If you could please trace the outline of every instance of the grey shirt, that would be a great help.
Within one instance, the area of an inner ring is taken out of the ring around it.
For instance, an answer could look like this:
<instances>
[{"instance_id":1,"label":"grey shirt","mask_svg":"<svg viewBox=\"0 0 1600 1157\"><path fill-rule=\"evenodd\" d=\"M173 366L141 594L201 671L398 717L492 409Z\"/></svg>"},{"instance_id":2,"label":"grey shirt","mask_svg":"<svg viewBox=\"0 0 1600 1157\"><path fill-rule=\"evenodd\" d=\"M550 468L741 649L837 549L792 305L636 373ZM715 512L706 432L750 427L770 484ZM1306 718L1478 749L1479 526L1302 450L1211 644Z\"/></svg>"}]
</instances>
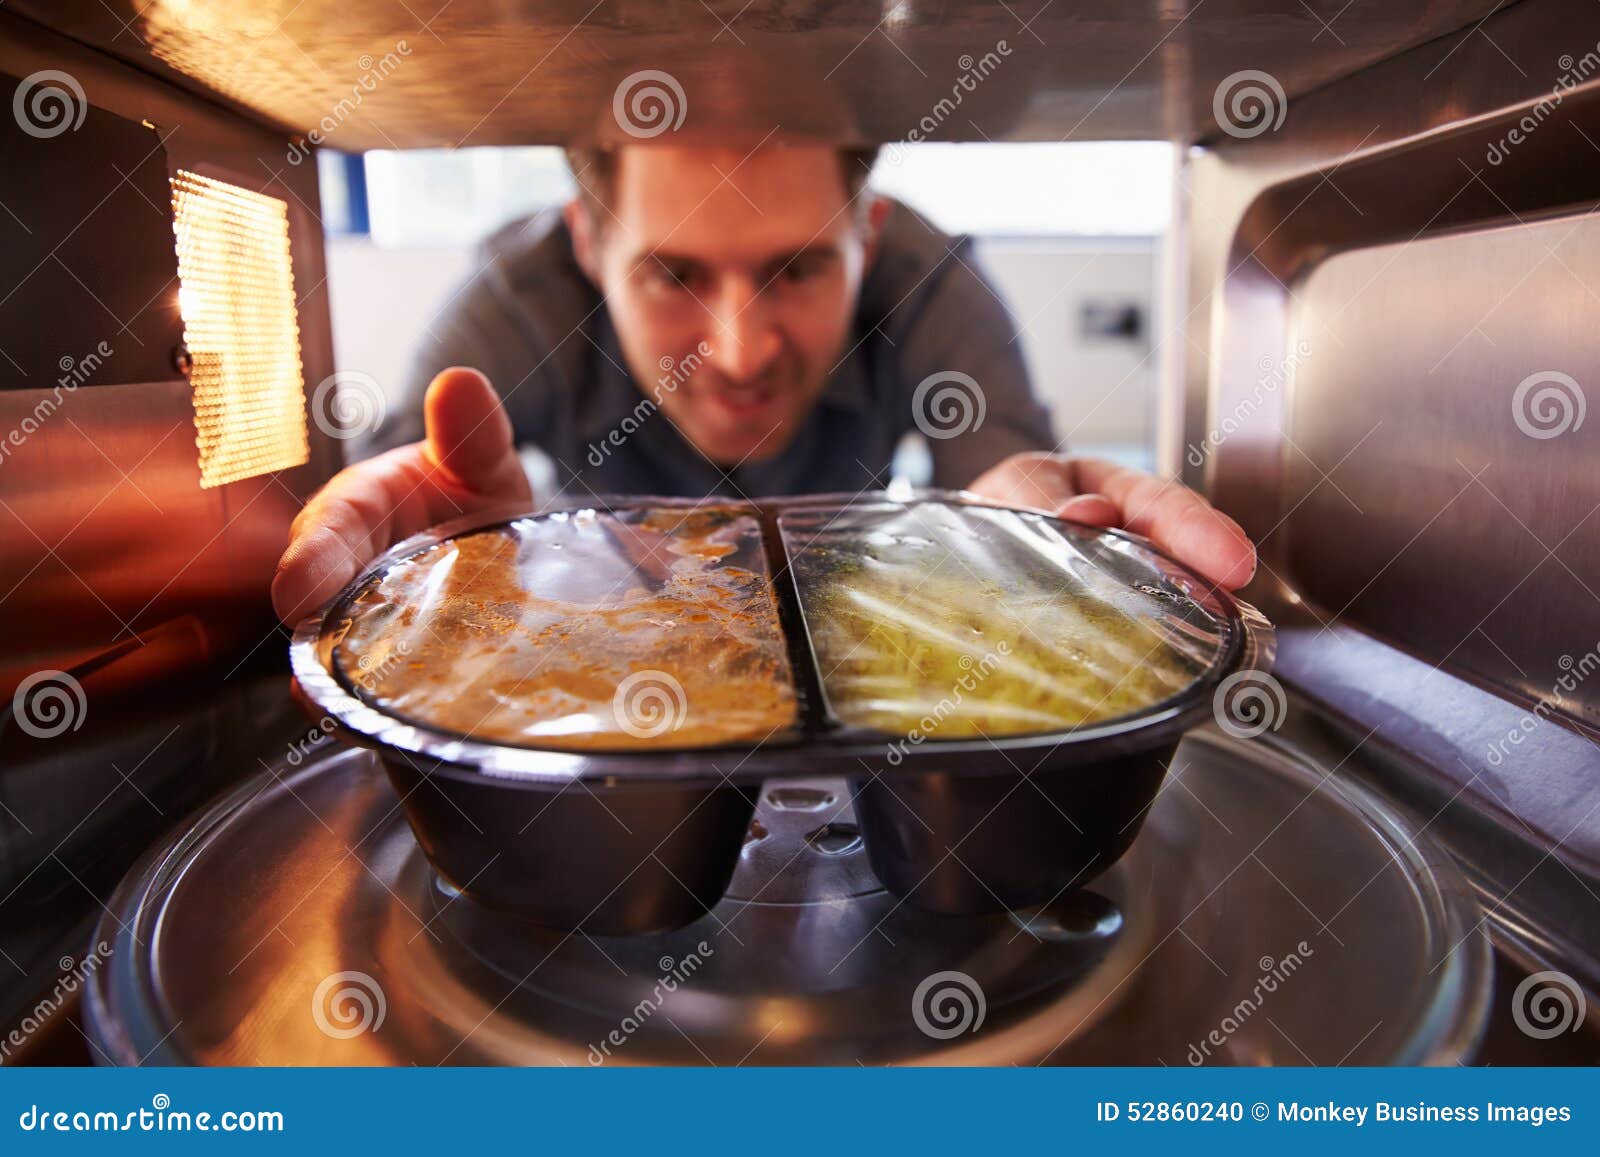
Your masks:
<instances>
[{"instance_id":1,"label":"grey shirt","mask_svg":"<svg viewBox=\"0 0 1600 1157\"><path fill-rule=\"evenodd\" d=\"M504 227L483 242L472 277L458 287L417 351L402 399L375 438L374 450L422 438L422 395L434 374L452 365L471 365L485 372L504 400L519 444L533 444L553 461L562 491L698 497L855 491L887 484L892 456L905 433L928 430L935 486L960 488L1013 452L1052 448L1048 416L1031 389L1011 317L976 269L970 238L946 236L898 202L888 216L876 262L865 277L851 341L804 425L784 452L723 471L697 452L659 410L639 421L636 408L646 395L627 372L607 308L576 262L561 213L549 210Z\"/></svg>"}]
</instances>

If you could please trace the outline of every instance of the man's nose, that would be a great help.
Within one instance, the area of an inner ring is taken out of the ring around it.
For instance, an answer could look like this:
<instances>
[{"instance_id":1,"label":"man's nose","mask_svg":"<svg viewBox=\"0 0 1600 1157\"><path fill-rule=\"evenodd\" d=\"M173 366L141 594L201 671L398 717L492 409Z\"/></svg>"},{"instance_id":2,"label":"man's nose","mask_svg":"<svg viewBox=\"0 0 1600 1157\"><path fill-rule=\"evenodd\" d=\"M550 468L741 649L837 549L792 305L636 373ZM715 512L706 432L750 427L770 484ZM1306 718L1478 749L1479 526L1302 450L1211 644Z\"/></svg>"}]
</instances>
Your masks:
<instances>
[{"instance_id":1,"label":"man's nose","mask_svg":"<svg viewBox=\"0 0 1600 1157\"><path fill-rule=\"evenodd\" d=\"M761 285L749 278L731 278L720 290L711 309L713 328L706 341L711 350L710 363L725 377L734 381L748 381L759 377L776 359L781 348L781 337L768 303L761 292Z\"/></svg>"}]
</instances>

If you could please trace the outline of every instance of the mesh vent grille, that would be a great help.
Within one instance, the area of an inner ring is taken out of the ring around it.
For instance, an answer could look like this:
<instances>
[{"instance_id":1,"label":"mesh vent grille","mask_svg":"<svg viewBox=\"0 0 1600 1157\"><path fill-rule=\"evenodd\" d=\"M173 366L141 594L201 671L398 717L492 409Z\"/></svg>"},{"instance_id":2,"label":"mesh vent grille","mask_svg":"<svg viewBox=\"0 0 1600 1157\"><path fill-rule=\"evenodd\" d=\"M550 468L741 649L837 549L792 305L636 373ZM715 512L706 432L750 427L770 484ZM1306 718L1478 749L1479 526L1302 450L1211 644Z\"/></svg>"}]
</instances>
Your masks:
<instances>
[{"instance_id":1,"label":"mesh vent grille","mask_svg":"<svg viewBox=\"0 0 1600 1157\"><path fill-rule=\"evenodd\" d=\"M182 170L172 180L182 315L189 354L202 488L207 488L306 463L309 453L286 202Z\"/></svg>"}]
</instances>

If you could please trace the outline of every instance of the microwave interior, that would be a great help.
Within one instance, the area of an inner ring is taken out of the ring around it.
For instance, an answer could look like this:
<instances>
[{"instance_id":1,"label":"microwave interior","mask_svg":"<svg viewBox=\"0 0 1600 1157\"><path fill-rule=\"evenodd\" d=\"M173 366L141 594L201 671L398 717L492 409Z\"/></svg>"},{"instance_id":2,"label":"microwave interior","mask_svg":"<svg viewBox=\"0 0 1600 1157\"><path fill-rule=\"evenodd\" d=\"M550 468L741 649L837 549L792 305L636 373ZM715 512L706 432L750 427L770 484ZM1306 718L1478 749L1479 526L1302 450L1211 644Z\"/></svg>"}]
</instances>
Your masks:
<instances>
[{"instance_id":1,"label":"microwave interior","mask_svg":"<svg viewBox=\"0 0 1600 1157\"><path fill-rule=\"evenodd\" d=\"M1583 418L1600 372L1591 318L1600 295L1600 14L1545 0L1160 4L531 3L368 4L16 0L0 12L0 79L15 99L0 136L0 693L0 1030L22 1024L99 943L117 980L92 1016L75 993L6 1062L584 1063L592 1029L573 1008L614 1005L688 947L516 935L432 879L365 752L340 747L289 695L289 632L267 596L292 520L363 446L325 418L339 397L392 388L406 350L505 206L484 193L559 168L557 148L629 144L617 112L628 80L656 73L683 144L796 137L880 149L877 180L935 187L980 223L979 253L1024 305L1031 356L1070 413L1055 432L1202 490L1257 541L1261 567L1245 595L1277 624L1281 720L1248 740L1212 732L1185 748L1198 791L1163 792L1147 844L1087 907L1010 917L1003 965L983 974L1000 1032L954 1044L946 1060L1181 1063L1184 1050L1145 1031L1157 1018L1208 1017L1162 1006L1128 947L1142 934L1160 977L1200 976L1222 1010L1233 992L1205 964L1227 933L1226 900L1284 910L1306 933L1250 955L1278 959L1302 938L1358 975L1379 975L1355 925L1401 863L1444 873L1438 905L1460 937L1406 949L1449 1016L1348 1042L1311 1007L1294 1046L1259 1044L1274 1063L1337 1063L1345 1056L1497 1063L1595 1063L1595 1027L1540 1040L1517 1030L1511 996L1526 977L1557 970L1593 1002L1600 980L1600 420ZM851 789L828 780L761 795L756 822L790 858L741 866L783 903L748 902L749 938L717 907L704 1051L663 1036L645 1056L664 1063L897 1061L945 1046L900 1024L864 1041L881 985L980 953L989 942L913 921L903 956L847 900L878 888L852 843ZM275 1052L247 1032L261 978L336 971L338 928L377 929L393 918L422 946L405 978L381 971L393 1004L428 1014L346 1042L308 1023ZM229 885L299 846L343 885L259 893L276 918L234 930L237 974L202 935L144 922L135 883L179 893L160 856L194 852L193 910L228 907ZM1301 806L1373 808L1401 825L1373 866L1372 892L1329 885L1336 844L1257 852ZM1050 216L1116 179L1148 217L1087 239ZM1201 845L1236 856L1195 892L1140 909L1138 887ZM811 901L846 913L793 961L758 949ZM429 1000L453 983L484 1002L521 992L491 1041L452 1026L473 1004ZM210 842L258 794L265 860ZM793 1014L767 1037L751 1029L751 988ZM548 952L548 986L515 983ZM345 857L371 835L390 858ZM1535 420L1516 407L1543 389Z\"/></svg>"}]
</instances>

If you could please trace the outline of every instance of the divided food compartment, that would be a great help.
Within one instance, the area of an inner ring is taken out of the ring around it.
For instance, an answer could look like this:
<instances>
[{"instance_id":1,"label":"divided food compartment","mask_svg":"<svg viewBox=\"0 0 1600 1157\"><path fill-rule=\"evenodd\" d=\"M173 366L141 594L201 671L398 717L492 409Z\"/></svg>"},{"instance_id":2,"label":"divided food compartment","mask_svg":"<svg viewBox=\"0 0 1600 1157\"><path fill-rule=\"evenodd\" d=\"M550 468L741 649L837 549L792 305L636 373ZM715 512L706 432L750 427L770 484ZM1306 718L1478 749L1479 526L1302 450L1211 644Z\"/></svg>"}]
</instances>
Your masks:
<instances>
[{"instance_id":1,"label":"divided food compartment","mask_svg":"<svg viewBox=\"0 0 1600 1157\"><path fill-rule=\"evenodd\" d=\"M1183 731L1212 716L1213 698L1229 675L1270 665L1273 631L1258 613L1136 538L942 492L899 500L877 494L748 502L615 498L577 509L481 516L441 526L396 546L295 632L290 659L301 702L347 740L377 749L420 844L441 876L482 903L546 925L612 936L679 927L705 914L728 888L762 784L828 775L850 779L869 864L886 888L924 910L963 915L1047 903L1092 880L1131 845Z\"/></svg>"}]
</instances>

